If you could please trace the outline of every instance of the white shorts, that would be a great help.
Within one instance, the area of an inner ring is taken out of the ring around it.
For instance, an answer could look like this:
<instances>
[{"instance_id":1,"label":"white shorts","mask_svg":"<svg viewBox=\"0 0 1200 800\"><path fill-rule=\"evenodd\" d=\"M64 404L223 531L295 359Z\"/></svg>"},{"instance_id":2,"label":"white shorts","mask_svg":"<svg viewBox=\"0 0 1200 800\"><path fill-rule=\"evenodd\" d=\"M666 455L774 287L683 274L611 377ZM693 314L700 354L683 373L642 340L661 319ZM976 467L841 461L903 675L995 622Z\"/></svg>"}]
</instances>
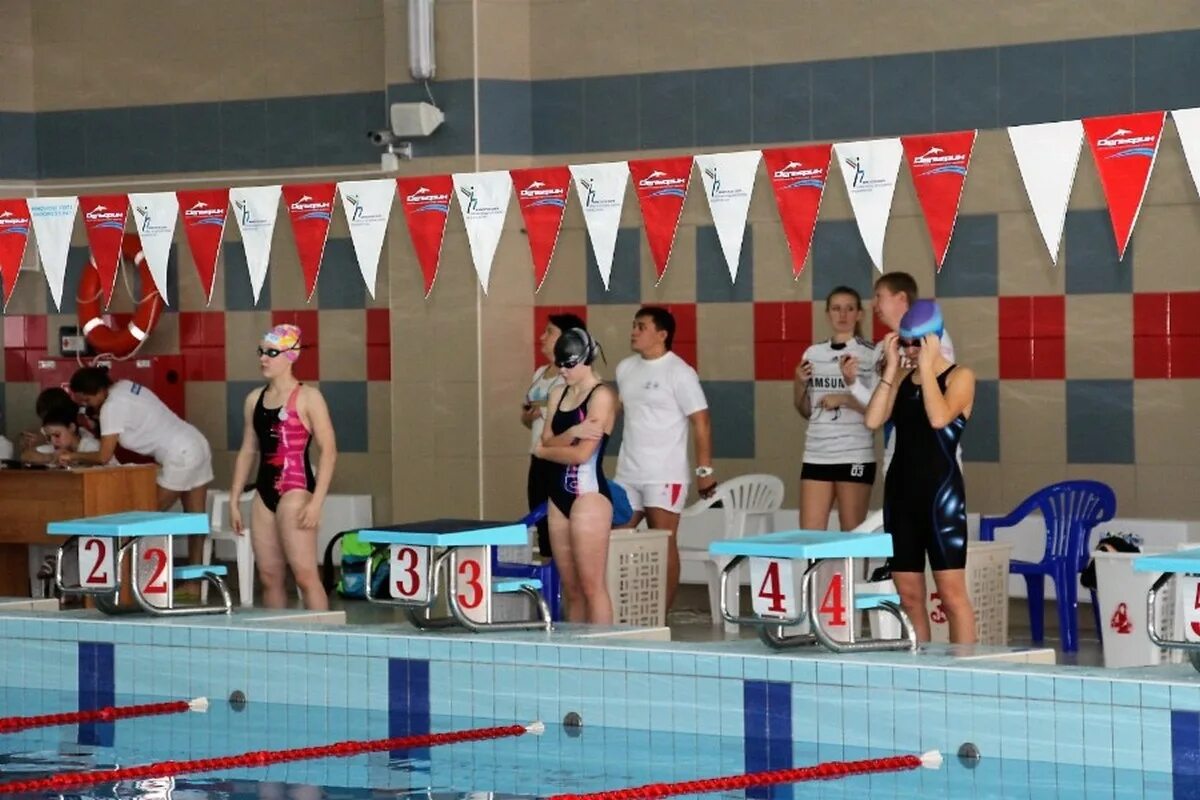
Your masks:
<instances>
[{"instance_id":1,"label":"white shorts","mask_svg":"<svg viewBox=\"0 0 1200 800\"><path fill-rule=\"evenodd\" d=\"M195 439L186 446L173 451L160 467L156 482L159 486L170 491L183 492L209 484L214 480L211 449L206 439L201 436Z\"/></svg>"},{"instance_id":2,"label":"white shorts","mask_svg":"<svg viewBox=\"0 0 1200 800\"><path fill-rule=\"evenodd\" d=\"M654 483L632 484L621 481L620 485L625 489L631 508L635 511L643 511L646 507L663 509L675 513L680 513L685 506L688 493L688 483Z\"/></svg>"}]
</instances>

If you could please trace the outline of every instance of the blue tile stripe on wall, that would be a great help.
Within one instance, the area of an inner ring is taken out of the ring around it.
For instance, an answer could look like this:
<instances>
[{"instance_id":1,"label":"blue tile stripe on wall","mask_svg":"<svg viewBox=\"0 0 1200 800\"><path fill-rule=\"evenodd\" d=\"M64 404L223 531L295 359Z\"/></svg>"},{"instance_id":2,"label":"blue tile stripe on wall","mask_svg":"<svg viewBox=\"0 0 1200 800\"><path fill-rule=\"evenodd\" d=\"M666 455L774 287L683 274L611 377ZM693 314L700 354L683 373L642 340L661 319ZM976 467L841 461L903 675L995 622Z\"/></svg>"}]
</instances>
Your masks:
<instances>
[{"instance_id":1,"label":"blue tile stripe on wall","mask_svg":"<svg viewBox=\"0 0 1200 800\"><path fill-rule=\"evenodd\" d=\"M792 724L792 686L790 682L757 680L744 680L743 685L744 760L746 774L793 767ZM793 794L791 785L786 784L777 786L748 788L745 796L759 800L791 800Z\"/></svg>"},{"instance_id":2,"label":"blue tile stripe on wall","mask_svg":"<svg viewBox=\"0 0 1200 800\"><path fill-rule=\"evenodd\" d=\"M1177 798L1192 797L1200 797L1200 712L1190 711L1171 711L1171 736L1173 796Z\"/></svg>"},{"instance_id":3,"label":"blue tile stripe on wall","mask_svg":"<svg viewBox=\"0 0 1200 800\"><path fill-rule=\"evenodd\" d=\"M388 658L388 737L393 738L427 733L431 730L430 711L430 691L429 660L397 658ZM427 758L427 749L407 751L408 756L414 758ZM393 756L402 756L406 753L393 752Z\"/></svg>"},{"instance_id":4,"label":"blue tile stripe on wall","mask_svg":"<svg viewBox=\"0 0 1200 800\"><path fill-rule=\"evenodd\" d=\"M79 641L78 646L78 700L79 710L92 710L112 706L115 702L114 646L110 643ZM114 722L79 724L78 744L111 747L114 743Z\"/></svg>"}]
</instances>

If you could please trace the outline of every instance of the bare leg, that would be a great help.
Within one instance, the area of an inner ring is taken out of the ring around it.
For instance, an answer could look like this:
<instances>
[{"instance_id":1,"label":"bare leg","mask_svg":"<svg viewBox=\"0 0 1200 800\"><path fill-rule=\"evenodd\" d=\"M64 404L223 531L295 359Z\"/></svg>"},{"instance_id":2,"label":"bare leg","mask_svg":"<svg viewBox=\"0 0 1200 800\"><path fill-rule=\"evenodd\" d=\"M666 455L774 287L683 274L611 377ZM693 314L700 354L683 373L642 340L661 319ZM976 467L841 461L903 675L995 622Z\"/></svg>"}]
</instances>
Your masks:
<instances>
[{"instance_id":1,"label":"bare leg","mask_svg":"<svg viewBox=\"0 0 1200 800\"><path fill-rule=\"evenodd\" d=\"M283 495L276 510L275 521L279 540L288 565L302 594L305 608L312 610L328 610L328 599L317 568L317 529L300 527L299 519L300 513L312 496L309 492L294 490Z\"/></svg>"},{"instance_id":2,"label":"bare leg","mask_svg":"<svg viewBox=\"0 0 1200 800\"><path fill-rule=\"evenodd\" d=\"M871 484L850 482L835 482L834 488L839 515L839 519L842 531L848 531L852 530L862 523L866 517L871 491Z\"/></svg>"},{"instance_id":3,"label":"bare leg","mask_svg":"<svg viewBox=\"0 0 1200 800\"><path fill-rule=\"evenodd\" d=\"M823 531L828 527L830 511L833 505L835 484L829 481L801 480L800 485L801 507L801 529Z\"/></svg>"},{"instance_id":4,"label":"bare leg","mask_svg":"<svg viewBox=\"0 0 1200 800\"><path fill-rule=\"evenodd\" d=\"M924 572L893 572L891 576L901 600L901 606L912 622L918 642L930 642L931 634L925 603L926 591L925 576Z\"/></svg>"},{"instance_id":5,"label":"bare leg","mask_svg":"<svg viewBox=\"0 0 1200 800\"><path fill-rule=\"evenodd\" d=\"M587 614L586 621L593 624L613 624L613 608L607 585L607 562L611 529L612 507L608 499L597 492L578 497L573 505L570 521L570 532L572 557L582 592L586 600Z\"/></svg>"},{"instance_id":6,"label":"bare leg","mask_svg":"<svg viewBox=\"0 0 1200 800\"><path fill-rule=\"evenodd\" d=\"M670 612L679 586L681 567L677 540L677 536L680 514L665 509L648 506L645 510L649 528L657 530L665 530L669 531L668 549L666 612Z\"/></svg>"},{"instance_id":7,"label":"bare leg","mask_svg":"<svg viewBox=\"0 0 1200 800\"><path fill-rule=\"evenodd\" d=\"M263 505L262 498L256 495L252 505L252 517L251 524L252 544L259 581L262 585L263 605L268 608L286 608L288 604L285 585L286 571L285 557L276 528L276 516Z\"/></svg>"},{"instance_id":8,"label":"bare leg","mask_svg":"<svg viewBox=\"0 0 1200 800\"><path fill-rule=\"evenodd\" d=\"M965 569L935 571L932 575L948 618L950 642L958 644L974 644L977 640L974 612L966 586Z\"/></svg>"},{"instance_id":9,"label":"bare leg","mask_svg":"<svg viewBox=\"0 0 1200 800\"><path fill-rule=\"evenodd\" d=\"M554 553L554 562L559 573L562 597L567 605L565 619L569 622L585 622L587 618L587 605L575 563L570 532L570 522L551 500L548 507L548 525L552 552Z\"/></svg>"},{"instance_id":10,"label":"bare leg","mask_svg":"<svg viewBox=\"0 0 1200 800\"><path fill-rule=\"evenodd\" d=\"M183 510L190 513L207 513L207 493L208 485L206 484L180 493L180 499ZM189 536L188 540L189 546L189 564L198 564L202 563L203 547L206 536Z\"/></svg>"}]
</instances>

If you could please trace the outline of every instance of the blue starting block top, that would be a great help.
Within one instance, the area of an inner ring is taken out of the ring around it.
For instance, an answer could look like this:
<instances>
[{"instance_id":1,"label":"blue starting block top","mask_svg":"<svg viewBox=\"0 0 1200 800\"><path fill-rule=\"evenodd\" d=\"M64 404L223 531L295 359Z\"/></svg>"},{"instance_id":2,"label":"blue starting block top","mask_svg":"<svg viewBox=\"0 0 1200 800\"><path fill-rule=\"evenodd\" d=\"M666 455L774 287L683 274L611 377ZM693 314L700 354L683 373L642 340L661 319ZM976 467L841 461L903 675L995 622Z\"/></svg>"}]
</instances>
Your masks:
<instances>
[{"instance_id":1,"label":"blue starting block top","mask_svg":"<svg viewBox=\"0 0 1200 800\"><path fill-rule=\"evenodd\" d=\"M813 559L888 557L893 554L891 534L885 533L847 533L828 531L814 531L797 530L772 533L739 539L719 540L710 543L709 553L713 555L759 557L806 560Z\"/></svg>"},{"instance_id":2,"label":"blue starting block top","mask_svg":"<svg viewBox=\"0 0 1200 800\"><path fill-rule=\"evenodd\" d=\"M48 523L47 535L110 537L140 537L174 535L206 535L210 533L210 525L207 515L202 513L136 511Z\"/></svg>"},{"instance_id":3,"label":"blue starting block top","mask_svg":"<svg viewBox=\"0 0 1200 800\"><path fill-rule=\"evenodd\" d=\"M1171 573L1181 573L1200 574L1200 548L1194 548L1174 552L1153 554L1140 556L1133 560L1133 571L1138 572Z\"/></svg>"},{"instance_id":4,"label":"blue starting block top","mask_svg":"<svg viewBox=\"0 0 1200 800\"><path fill-rule=\"evenodd\" d=\"M437 519L361 530L358 535L360 540L376 544L403 544L435 547L524 545L528 543L528 528L521 523L451 519Z\"/></svg>"}]
</instances>

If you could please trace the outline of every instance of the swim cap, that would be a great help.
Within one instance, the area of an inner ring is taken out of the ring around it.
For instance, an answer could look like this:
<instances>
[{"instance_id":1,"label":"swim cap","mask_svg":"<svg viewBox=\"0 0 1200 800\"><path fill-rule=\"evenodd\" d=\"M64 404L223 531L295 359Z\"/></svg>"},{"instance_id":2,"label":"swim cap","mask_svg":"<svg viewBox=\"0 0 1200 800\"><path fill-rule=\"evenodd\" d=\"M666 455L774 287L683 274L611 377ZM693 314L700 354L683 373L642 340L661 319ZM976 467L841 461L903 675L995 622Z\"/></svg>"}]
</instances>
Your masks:
<instances>
[{"instance_id":1,"label":"swim cap","mask_svg":"<svg viewBox=\"0 0 1200 800\"><path fill-rule=\"evenodd\" d=\"M599 345L594 341L584 328L572 328L560 335L555 344L554 351L554 361L556 366L560 368L569 368L582 364L589 365L593 363Z\"/></svg>"},{"instance_id":2,"label":"swim cap","mask_svg":"<svg viewBox=\"0 0 1200 800\"><path fill-rule=\"evenodd\" d=\"M898 333L901 338L913 340L921 339L926 335L932 333L942 337L944 326L942 314L938 305L934 300L921 299L914 302L910 308L901 319Z\"/></svg>"},{"instance_id":3,"label":"swim cap","mask_svg":"<svg viewBox=\"0 0 1200 800\"><path fill-rule=\"evenodd\" d=\"M287 324L281 324L274 327L263 336L263 341L280 351L290 361L294 362L299 358L300 352L301 329L297 325Z\"/></svg>"}]
</instances>

